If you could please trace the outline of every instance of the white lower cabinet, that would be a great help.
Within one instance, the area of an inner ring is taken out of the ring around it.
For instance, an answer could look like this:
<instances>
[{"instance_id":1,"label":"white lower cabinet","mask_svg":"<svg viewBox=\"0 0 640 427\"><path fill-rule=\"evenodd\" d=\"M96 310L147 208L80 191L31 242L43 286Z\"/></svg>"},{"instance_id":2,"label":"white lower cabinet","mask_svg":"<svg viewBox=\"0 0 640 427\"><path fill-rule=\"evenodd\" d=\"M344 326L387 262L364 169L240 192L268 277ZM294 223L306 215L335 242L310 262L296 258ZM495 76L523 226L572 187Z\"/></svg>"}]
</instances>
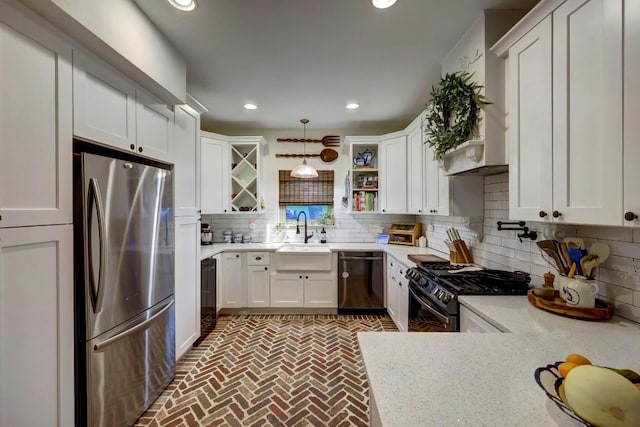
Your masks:
<instances>
[{"instance_id":1,"label":"white lower cabinet","mask_svg":"<svg viewBox=\"0 0 640 427\"><path fill-rule=\"evenodd\" d=\"M222 253L222 270L220 290L221 290L222 308L242 308L247 306L247 283L245 254L237 252Z\"/></svg>"},{"instance_id":2,"label":"white lower cabinet","mask_svg":"<svg viewBox=\"0 0 640 427\"><path fill-rule=\"evenodd\" d=\"M74 425L74 381L73 232L72 225L31 227L0 229L0 368L0 426L42 426L61 427Z\"/></svg>"},{"instance_id":3,"label":"white lower cabinet","mask_svg":"<svg viewBox=\"0 0 640 427\"><path fill-rule=\"evenodd\" d=\"M407 267L391 256L387 255L387 271L386 275L387 301L387 311L399 330L402 332L406 332L408 328L409 296L409 283L405 276Z\"/></svg>"},{"instance_id":4,"label":"white lower cabinet","mask_svg":"<svg viewBox=\"0 0 640 427\"><path fill-rule=\"evenodd\" d=\"M337 280L334 273L323 273L296 272L292 273L278 273L272 276L271 281L271 307L310 308L337 308Z\"/></svg>"},{"instance_id":5,"label":"white lower cabinet","mask_svg":"<svg viewBox=\"0 0 640 427\"><path fill-rule=\"evenodd\" d=\"M200 301L200 222L198 217L175 217L175 310L176 358L180 358L200 336L201 328L200 310L201 306Z\"/></svg>"},{"instance_id":6,"label":"white lower cabinet","mask_svg":"<svg viewBox=\"0 0 640 427\"><path fill-rule=\"evenodd\" d=\"M270 254L263 252L251 252L247 254L247 277L248 307L270 307Z\"/></svg>"},{"instance_id":7,"label":"white lower cabinet","mask_svg":"<svg viewBox=\"0 0 640 427\"><path fill-rule=\"evenodd\" d=\"M271 307L302 307L304 303L304 273L277 273L271 279L271 293L270 297L271 303Z\"/></svg>"},{"instance_id":8,"label":"white lower cabinet","mask_svg":"<svg viewBox=\"0 0 640 427\"><path fill-rule=\"evenodd\" d=\"M461 304L460 307L459 319L460 325L460 332L483 333L500 333L502 331L480 316Z\"/></svg>"},{"instance_id":9,"label":"white lower cabinet","mask_svg":"<svg viewBox=\"0 0 640 427\"><path fill-rule=\"evenodd\" d=\"M336 275L333 273L309 273L304 275L304 308L337 308L337 280Z\"/></svg>"}]
</instances>

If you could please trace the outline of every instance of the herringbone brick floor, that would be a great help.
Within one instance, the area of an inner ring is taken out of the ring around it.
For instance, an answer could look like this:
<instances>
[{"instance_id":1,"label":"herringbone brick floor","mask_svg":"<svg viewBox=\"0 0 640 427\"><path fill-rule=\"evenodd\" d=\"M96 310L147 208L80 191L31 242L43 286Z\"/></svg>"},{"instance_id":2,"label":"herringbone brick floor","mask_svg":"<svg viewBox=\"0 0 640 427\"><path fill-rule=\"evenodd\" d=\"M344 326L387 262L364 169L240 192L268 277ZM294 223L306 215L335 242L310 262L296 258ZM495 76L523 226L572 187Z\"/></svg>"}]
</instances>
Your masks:
<instances>
[{"instance_id":1,"label":"herringbone brick floor","mask_svg":"<svg viewBox=\"0 0 640 427\"><path fill-rule=\"evenodd\" d=\"M389 316L308 315L224 315L219 317L215 329L178 363L176 379L144 415L137 422L136 427L210 426L368 426L368 386L358 347L356 332L397 330Z\"/></svg>"}]
</instances>

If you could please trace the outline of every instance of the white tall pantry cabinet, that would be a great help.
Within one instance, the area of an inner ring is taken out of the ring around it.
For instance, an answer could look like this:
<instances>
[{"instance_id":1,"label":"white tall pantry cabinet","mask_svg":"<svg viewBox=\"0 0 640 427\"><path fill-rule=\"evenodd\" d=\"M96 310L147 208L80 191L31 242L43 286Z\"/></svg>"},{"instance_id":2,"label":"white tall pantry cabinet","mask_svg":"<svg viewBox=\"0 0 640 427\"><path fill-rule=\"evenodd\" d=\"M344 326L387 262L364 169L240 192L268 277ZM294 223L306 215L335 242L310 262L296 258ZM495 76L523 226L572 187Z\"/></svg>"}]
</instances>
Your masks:
<instances>
[{"instance_id":1,"label":"white tall pantry cabinet","mask_svg":"<svg viewBox=\"0 0 640 427\"><path fill-rule=\"evenodd\" d=\"M72 212L72 96L71 46L62 38L47 30L47 25L21 6L0 3L0 165L0 426L51 426L64 427L74 425L73 241Z\"/></svg>"},{"instance_id":2,"label":"white tall pantry cabinet","mask_svg":"<svg viewBox=\"0 0 640 427\"><path fill-rule=\"evenodd\" d=\"M200 249L200 192L199 188L200 120L200 113L187 105L182 105L175 108L175 165L174 169L175 229L175 320L176 342L176 358L179 358L187 352L201 334Z\"/></svg>"}]
</instances>

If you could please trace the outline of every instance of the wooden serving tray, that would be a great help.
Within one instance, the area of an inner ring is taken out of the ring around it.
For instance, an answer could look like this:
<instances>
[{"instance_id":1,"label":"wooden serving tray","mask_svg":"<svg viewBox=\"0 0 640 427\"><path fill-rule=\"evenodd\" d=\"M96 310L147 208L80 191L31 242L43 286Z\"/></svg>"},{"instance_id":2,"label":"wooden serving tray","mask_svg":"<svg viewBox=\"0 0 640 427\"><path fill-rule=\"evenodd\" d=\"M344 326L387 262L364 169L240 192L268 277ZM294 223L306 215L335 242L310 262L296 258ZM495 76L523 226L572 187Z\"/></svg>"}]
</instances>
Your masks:
<instances>
[{"instance_id":1,"label":"wooden serving tray","mask_svg":"<svg viewBox=\"0 0 640 427\"><path fill-rule=\"evenodd\" d=\"M614 306L596 298L596 306L593 308L575 307L567 305L566 302L559 297L559 292L555 290L555 296L553 300L547 300L539 297L533 294L533 290L529 290L527 294L528 301L534 306L543 310L551 312L562 316L586 320L605 320L609 319L613 316Z\"/></svg>"}]
</instances>

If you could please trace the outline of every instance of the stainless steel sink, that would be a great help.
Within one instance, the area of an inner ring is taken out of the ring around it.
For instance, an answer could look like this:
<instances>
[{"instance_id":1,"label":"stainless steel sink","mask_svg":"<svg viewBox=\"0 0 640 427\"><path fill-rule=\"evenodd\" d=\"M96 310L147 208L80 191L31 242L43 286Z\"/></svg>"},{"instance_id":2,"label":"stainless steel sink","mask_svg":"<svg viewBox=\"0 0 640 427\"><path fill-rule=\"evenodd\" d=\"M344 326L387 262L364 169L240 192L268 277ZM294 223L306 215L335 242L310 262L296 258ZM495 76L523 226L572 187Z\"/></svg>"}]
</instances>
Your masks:
<instances>
[{"instance_id":1,"label":"stainless steel sink","mask_svg":"<svg viewBox=\"0 0 640 427\"><path fill-rule=\"evenodd\" d=\"M332 266L332 254L328 246L320 245L297 244L287 244L275 251L275 261L276 269L280 271L320 271L331 270Z\"/></svg>"}]
</instances>

